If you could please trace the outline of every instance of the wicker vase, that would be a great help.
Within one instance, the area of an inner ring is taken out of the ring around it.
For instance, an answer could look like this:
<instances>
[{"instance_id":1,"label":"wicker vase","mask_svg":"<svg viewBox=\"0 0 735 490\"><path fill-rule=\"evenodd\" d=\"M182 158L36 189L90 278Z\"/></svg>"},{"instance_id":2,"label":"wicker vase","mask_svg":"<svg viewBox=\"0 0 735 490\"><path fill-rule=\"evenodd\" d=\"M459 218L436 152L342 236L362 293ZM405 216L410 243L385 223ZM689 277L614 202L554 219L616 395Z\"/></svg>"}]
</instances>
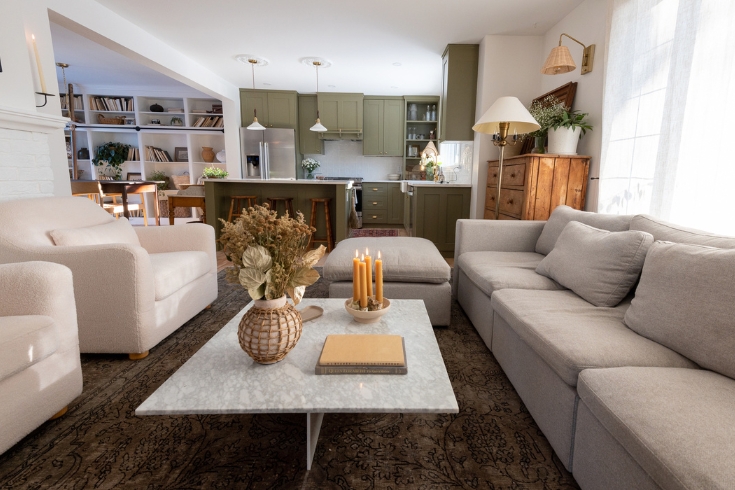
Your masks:
<instances>
[{"instance_id":1,"label":"wicker vase","mask_svg":"<svg viewBox=\"0 0 735 490\"><path fill-rule=\"evenodd\" d=\"M256 362L262 364L271 364L282 360L298 341L302 331L302 319L300 314L286 299L286 295L276 300L255 300L253 307L248 310L242 318L238 330L238 337L241 348Z\"/></svg>"}]
</instances>

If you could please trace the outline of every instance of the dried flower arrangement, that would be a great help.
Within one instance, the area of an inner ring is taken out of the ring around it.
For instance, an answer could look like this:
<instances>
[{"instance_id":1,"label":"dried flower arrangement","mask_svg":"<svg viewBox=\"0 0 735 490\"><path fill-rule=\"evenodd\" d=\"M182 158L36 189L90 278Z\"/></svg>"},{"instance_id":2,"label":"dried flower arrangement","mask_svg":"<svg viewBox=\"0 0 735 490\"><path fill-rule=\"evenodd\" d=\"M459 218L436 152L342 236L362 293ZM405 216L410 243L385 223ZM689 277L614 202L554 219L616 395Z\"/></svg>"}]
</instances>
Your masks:
<instances>
[{"instance_id":1,"label":"dried flower arrangement","mask_svg":"<svg viewBox=\"0 0 735 490\"><path fill-rule=\"evenodd\" d=\"M227 282L240 283L254 300L264 299L268 300L277 299L288 293L296 305L301 301L306 287L316 282L320 278L319 273L312 268L325 253L325 247L321 245L318 249L307 250L310 238L315 229L306 224L302 213L297 212L294 219L287 215L280 217L266 205L249 207L243 214L232 223L220 219L224 225L219 242L223 244L226 258L233 263L233 268L227 270Z\"/></svg>"},{"instance_id":2,"label":"dried flower arrangement","mask_svg":"<svg viewBox=\"0 0 735 490\"><path fill-rule=\"evenodd\" d=\"M566 107L563 102L553 95L549 95L540 101L534 101L529 109L529 111L539 124L541 128L534 132L530 133L530 136L537 137L545 137L550 128L562 120L566 111Z\"/></svg>"}]
</instances>

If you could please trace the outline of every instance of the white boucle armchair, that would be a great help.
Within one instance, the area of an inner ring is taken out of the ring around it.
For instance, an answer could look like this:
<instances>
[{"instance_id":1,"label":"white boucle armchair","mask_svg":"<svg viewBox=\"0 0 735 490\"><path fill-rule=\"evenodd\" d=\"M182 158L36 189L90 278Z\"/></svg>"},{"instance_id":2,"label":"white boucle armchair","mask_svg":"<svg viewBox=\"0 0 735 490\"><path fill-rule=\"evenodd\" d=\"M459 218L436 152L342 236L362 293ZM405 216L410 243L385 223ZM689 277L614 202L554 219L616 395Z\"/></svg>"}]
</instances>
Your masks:
<instances>
[{"instance_id":1,"label":"white boucle armchair","mask_svg":"<svg viewBox=\"0 0 735 490\"><path fill-rule=\"evenodd\" d=\"M45 262L27 262L0 265L0 401L0 455L51 417L63 415L68 404L82 393L82 378L72 277L71 271L62 265Z\"/></svg>"},{"instance_id":2,"label":"white boucle armchair","mask_svg":"<svg viewBox=\"0 0 735 490\"><path fill-rule=\"evenodd\" d=\"M145 357L150 349L217 299L217 273L214 231L210 225L199 224L159 227L130 227L125 219L118 221L89 199L78 197L53 197L0 202L0 263L36 260L60 263L70 268L73 274L79 329L79 345L82 353L126 353L134 360ZM94 230L113 228L125 238L116 243L101 243ZM60 231L73 236L77 232L81 238L75 242L93 244L57 245Z\"/></svg>"}]
</instances>

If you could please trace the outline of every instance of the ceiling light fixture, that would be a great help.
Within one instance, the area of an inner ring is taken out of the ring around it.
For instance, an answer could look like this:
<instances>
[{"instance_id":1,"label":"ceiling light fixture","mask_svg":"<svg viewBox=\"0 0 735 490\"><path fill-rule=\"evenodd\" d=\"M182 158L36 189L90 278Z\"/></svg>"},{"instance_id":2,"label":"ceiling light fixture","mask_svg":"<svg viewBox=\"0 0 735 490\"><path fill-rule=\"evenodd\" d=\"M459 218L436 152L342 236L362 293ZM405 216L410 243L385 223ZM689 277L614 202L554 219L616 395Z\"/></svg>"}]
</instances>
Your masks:
<instances>
[{"instance_id":1,"label":"ceiling light fixture","mask_svg":"<svg viewBox=\"0 0 735 490\"><path fill-rule=\"evenodd\" d=\"M254 66L258 65L263 66L267 64L266 60L252 56L246 55L242 55L237 57L238 60L242 62L246 62L251 65L252 77L252 83L253 89L255 89L254 72ZM252 123L246 128L249 130L257 130L261 131L267 129L258 122L257 115L257 111L254 107L254 118Z\"/></svg>"},{"instance_id":2,"label":"ceiling light fixture","mask_svg":"<svg viewBox=\"0 0 735 490\"><path fill-rule=\"evenodd\" d=\"M303 63L315 67L316 71L317 91L317 97L319 91L318 89L319 85L318 70L320 67L325 68L331 65L328 61L318 58L309 58L302 60ZM320 132L325 132L329 130L325 126L321 124L319 111L317 107L317 117L314 125L310 129L311 131Z\"/></svg>"},{"instance_id":3,"label":"ceiling light fixture","mask_svg":"<svg viewBox=\"0 0 735 490\"><path fill-rule=\"evenodd\" d=\"M581 42L565 33L561 33L559 41L559 45L552 49L541 71L542 74L550 75L554 75L571 72L577 68L569 50L566 46L562 46L562 37L565 36L581 45L584 48L583 53L581 69L581 74L583 75L592 71L593 67L593 61L595 49L595 45L586 46Z\"/></svg>"}]
</instances>

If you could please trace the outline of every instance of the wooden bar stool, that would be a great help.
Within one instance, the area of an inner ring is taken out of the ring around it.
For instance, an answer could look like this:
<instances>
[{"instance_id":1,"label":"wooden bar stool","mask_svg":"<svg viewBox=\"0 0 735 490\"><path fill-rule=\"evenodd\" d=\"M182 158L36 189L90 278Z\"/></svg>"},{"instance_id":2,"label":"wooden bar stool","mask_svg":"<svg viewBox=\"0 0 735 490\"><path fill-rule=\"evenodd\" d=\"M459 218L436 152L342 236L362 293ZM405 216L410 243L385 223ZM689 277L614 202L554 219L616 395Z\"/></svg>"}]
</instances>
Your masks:
<instances>
[{"instance_id":1,"label":"wooden bar stool","mask_svg":"<svg viewBox=\"0 0 735 490\"><path fill-rule=\"evenodd\" d=\"M310 241L307 247L310 250L315 242L326 242L328 252L331 252L333 248L333 239L329 206L332 198L311 198L311 211L310 226L316 228L317 216L317 207L319 203L324 204L324 209L326 224L327 239L319 239L315 238L315 231L311 236Z\"/></svg>"},{"instance_id":2,"label":"wooden bar stool","mask_svg":"<svg viewBox=\"0 0 735 490\"><path fill-rule=\"evenodd\" d=\"M293 198L287 197L267 197L271 210L278 211L277 207L279 203L284 202L284 214L287 210L290 218L294 218Z\"/></svg>"},{"instance_id":3,"label":"wooden bar stool","mask_svg":"<svg viewBox=\"0 0 735 490\"><path fill-rule=\"evenodd\" d=\"M243 209L251 207L257 204L257 196L231 196L231 203L228 218L228 222L232 222L233 217L237 217L241 216Z\"/></svg>"}]
</instances>

